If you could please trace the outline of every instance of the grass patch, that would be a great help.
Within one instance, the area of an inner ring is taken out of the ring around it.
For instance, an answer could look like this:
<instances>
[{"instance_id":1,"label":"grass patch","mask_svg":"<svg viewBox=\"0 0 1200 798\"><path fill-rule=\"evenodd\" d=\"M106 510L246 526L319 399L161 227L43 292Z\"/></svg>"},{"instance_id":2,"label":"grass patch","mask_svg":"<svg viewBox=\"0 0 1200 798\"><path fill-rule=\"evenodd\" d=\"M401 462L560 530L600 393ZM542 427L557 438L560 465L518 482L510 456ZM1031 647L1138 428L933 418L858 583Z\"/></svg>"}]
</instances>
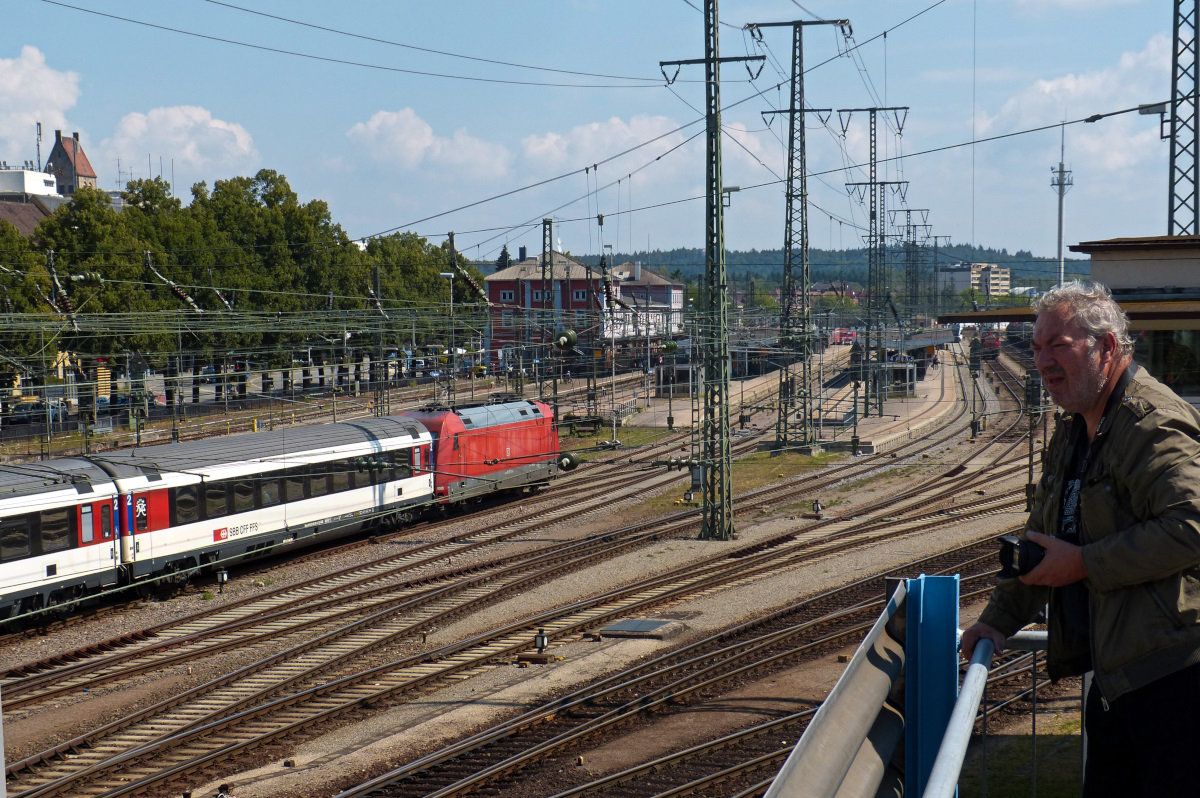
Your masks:
<instances>
[{"instance_id":1,"label":"grass patch","mask_svg":"<svg viewBox=\"0 0 1200 798\"><path fill-rule=\"evenodd\" d=\"M731 481L734 494L762 487L783 480L800 478L845 456L837 453L823 452L814 455L803 455L792 451L773 457L770 452L757 452L732 462Z\"/></svg>"},{"instance_id":2,"label":"grass patch","mask_svg":"<svg viewBox=\"0 0 1200 798\"><path fill-rule=\"evenodd\" d=\"M206 601L211 601L216 597L213 592L205 590L201 595L201 600Z\"/></svg>"},{"instance_id":3,"label":"grass patch","mask_svg":"<svg viewBox=\"0 0 1200 798\"><path fill-rule=\"evenodd\" d=\"M634 449L638 447L656 443L672 433L664 428L638 427L618 427L617 435L623 449ZM611 440L612 434L611 427L599 430L596 434L585 433L577 438L563 433L560 438L560 449L578 451L581 461L587 461L589 453L585 450L598 448L601 443Z\"/></svg>"},{"instance_id":4,"label":"grass patch","mask_svg":"<svg viewBox=\"0 0 1200 798\"><path fill-rule=\"evenodd\" d=\"M1057 722L1039 717L1036 770L1037 794L1040 798L1079 798L1081 787L1081 739L1079 719ZM986 752L987 781L986 794L989 798L1026 798L1032 794L1033 762L1030 736L1026 734L988 736ZM959 798L983 798L984 759L981 745L975 741L964 763L959 782Z\"/></svg>"}]
</instances>

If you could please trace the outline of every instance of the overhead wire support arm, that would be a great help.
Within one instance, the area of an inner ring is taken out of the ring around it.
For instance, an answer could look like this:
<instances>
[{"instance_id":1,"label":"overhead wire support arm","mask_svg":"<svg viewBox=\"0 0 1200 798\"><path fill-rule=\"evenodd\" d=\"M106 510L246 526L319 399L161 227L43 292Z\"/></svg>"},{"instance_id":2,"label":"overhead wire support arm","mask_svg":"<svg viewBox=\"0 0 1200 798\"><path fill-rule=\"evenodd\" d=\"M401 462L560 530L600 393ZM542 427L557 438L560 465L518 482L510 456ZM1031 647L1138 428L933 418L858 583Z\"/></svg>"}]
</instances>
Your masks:
<instances>
[{"instance_id":1,"label":"overhead wire support arm","mask_svg":"<svg viewBox=\"0 0 1200 798\"><path fill-rule=\"evenodd\" d=\"M695 65L708 64L708 59L689 59L665 61L660 61L660 68L668 86L673 84L678 77L680 67L684 65ZM766 56L741 56L715 59L720 63L735 62L742 62L747 63L747 70L751 80L758 79L765 65ZM759 67L757 71L752 71L749 66L750 61L759 61ZM666 72L666 66L676 66L676 72L669 77Z\"/></svg>"}]
</instances>

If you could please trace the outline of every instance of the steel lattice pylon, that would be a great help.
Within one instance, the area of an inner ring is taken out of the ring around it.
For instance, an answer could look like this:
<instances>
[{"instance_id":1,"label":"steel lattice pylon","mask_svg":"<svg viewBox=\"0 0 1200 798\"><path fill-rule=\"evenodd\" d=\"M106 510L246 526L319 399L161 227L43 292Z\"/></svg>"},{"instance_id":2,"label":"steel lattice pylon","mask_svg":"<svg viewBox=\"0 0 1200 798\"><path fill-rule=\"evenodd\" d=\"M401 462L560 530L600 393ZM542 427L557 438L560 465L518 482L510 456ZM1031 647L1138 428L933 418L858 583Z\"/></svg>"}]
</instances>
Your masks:
<instances>
[{"instance_id":1,"label":"steel lattice pylon","mask_svg":"<svg viewBox=\"0 0 1200 798\"><path fill-rule=\"evenodd\" d=\"M1175 0L1170 118L1170 190L1168 235L1200 235L1200 204L1197 197L1197 190L1200 185L1200 154L1198 150L1197 117L1198 60L1197 55L1197 24L1200 19L1200 0Z\"/></svg>"},{"instance_id":2,"label":"steel lattice pylon","mask_svg":"<svg viewBox=\"0 0 1200 798\"><path fill-rule=\"evenodd\" d=\"M729 411L730 363L729 357L727 280L724 257L724 235L719 68L721 61L765 61L765 56L720 58L719 51L717 0L705 0L705 56L703 60L706 80L706 227L705 272L698 309L698 341L702 344L703 388L699 475L702 489L703 517L700 538L728 540L734 536L731 497L731 449ZM695 60L660 61L660 67L699 63Z\"/></svg>"},{"instance_id":3,"label":"steel lattice pylon","mask_svg":"<svg viewBox=\"0 0 1200 798\"><path fill-rule=\"evenodd\" d=\"M707 137L706 157L706 275L702 300L701 325L708 331L703 337L704 389L702 487L704 517L701 530L701 538L727 540L733 537L729 401L730 370L728 336L727 281L724 254L724 228L721 144L718 17L717 0L705 0L705 60Z\"/></svg>"},{"instance_id":4,"label":"steel lattice pylon","mask_svg":"<svg viewBox=\"0 0 1200 798\"><path fill-rule=\"evenodd\" d=\"M791 84L792 88L788 112L789 124L788 156L779 345L779 394L775 443L778 448L812 445L816 438L812 425L811 360L817 349L811 311L807 199L805 112L830 113L825 109L805 109L803 55L803 29L809 25L836 25L848 30L849 20L821 20L755 24L750 27L755 30L766 27L791 26L793 31ZM796 306L797 288L800 298L798 313ZM794 273L799 265L799 280Z\"/></svg>"}]
</instances>

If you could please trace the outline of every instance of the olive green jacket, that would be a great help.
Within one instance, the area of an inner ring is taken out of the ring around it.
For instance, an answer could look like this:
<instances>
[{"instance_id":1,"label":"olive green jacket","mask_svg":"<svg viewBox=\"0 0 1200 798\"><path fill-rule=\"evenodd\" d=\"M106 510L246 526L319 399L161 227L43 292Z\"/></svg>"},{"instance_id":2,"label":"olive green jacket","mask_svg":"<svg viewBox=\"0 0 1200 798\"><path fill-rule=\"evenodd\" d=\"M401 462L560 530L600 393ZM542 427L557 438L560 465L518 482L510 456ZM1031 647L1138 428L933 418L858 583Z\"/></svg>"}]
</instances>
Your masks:
<instances>
[{"instance_id":1,"label":"olive green jacket","mask_svg":"<svg viewBox=\"0 0 1200 798\"><path fill-rule=\"evenodd\" d=\"M1049 672L1053 680L1092 669L1106 702L1200 661L1200 413L1142 369L1137 369L1118 405L1108 413L1094 439L1080 494L1080 533L1091 622L1091 643L1069 629L1056 589L1027 586L1015 579L1001 579L980 620L1008 636L1032 621L1048 600ZM1027 526L1050 535L1056 532L1072 424L1084 422L1069 417L1060 420L1046 452Z\"/></svg>"}]
</instances>

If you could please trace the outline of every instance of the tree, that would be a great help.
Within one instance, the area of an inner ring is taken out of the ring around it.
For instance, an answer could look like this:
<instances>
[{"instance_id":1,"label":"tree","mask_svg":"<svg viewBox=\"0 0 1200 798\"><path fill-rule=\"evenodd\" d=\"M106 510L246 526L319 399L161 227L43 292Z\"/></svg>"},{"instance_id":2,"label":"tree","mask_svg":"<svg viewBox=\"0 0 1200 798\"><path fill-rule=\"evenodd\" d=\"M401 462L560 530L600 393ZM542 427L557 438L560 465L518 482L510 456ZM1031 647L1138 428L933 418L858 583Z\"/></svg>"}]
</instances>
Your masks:
<instances>
[{"instance_id":1,"label":"tree","mask_svg":"<svg viewBox=\"0 0 1200 798\"><path fill-rule=\"evenodd\" d=\"M511 257L507 248L507 244L503 245L502 250L496 262L496 271L500 271L511 266Z\"/></svg>"}]
</instances>

